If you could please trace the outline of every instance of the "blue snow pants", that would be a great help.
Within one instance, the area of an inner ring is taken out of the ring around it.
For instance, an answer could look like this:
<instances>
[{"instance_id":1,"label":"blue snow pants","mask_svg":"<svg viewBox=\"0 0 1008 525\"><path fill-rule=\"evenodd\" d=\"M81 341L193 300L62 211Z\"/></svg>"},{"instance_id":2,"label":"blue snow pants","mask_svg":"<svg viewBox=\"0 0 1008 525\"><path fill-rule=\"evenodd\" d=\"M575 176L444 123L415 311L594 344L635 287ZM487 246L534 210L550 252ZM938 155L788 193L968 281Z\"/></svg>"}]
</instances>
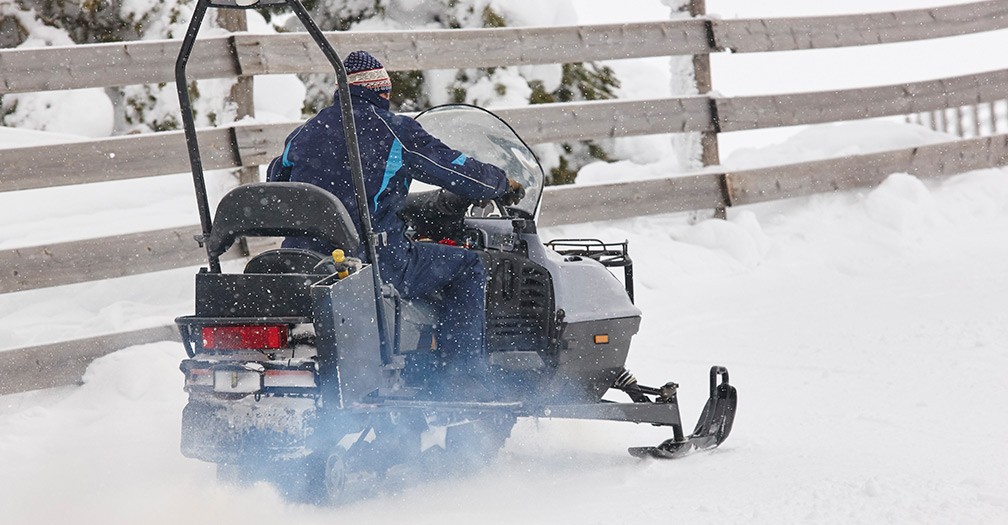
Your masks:
<instances>
[{"instance_id":1,"label":"blue snow pants","mask_svg":"<svg viewBox=\"0 0 1008 525\"><path fill-rule=\"evenodd\" d=\"M435 306L440 320L436 333L438 348L447 358L449 367L459 372L478 376L485 372L486 361L483 357L484 350L486 269L479 255L467 249L427 242L411 242L406 253L402 254L401 246L378 248L379 262L383 280L392 283L403 298L410 300L422 300Z\"/></svg>"}]
</instances>

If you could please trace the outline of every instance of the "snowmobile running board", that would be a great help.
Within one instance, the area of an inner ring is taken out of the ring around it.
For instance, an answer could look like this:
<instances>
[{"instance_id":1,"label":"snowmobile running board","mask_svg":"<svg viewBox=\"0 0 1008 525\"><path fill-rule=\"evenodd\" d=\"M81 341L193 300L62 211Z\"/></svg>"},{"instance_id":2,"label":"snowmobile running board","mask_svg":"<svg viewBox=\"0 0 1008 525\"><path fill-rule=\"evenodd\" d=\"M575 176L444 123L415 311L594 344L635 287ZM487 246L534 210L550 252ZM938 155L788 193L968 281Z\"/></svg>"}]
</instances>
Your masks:
<instances>
[{"instance_id":1,"label":"snowmobile running board","mask_svg":"<svg viewBox=\"0 0 1008 525\"><path fill-rule=\"evenodd\" d=\"M730 434L737 406L737 391L729 382L728 369L714 365L710 371L710 394L692 434L684 437L678 403L677 384L669 383L660 388L642 386L633 381L616 388L628 393L635 401L631 403L604 401L598 403L549 405L540 407L526 407L520 402L460 402L428 401L388 398L378 401L371 409L379 407L387 409L417 408L436 409L460 412L483 412L487 411L510 412L520 417L544 417L548 418L617 421L637 423L649 423L656 426L672 426L673 437L656 446L628 448L628 453L639 458L675 459L691 452L713 448L721 444Z\"/></svg>"}]
</instances>

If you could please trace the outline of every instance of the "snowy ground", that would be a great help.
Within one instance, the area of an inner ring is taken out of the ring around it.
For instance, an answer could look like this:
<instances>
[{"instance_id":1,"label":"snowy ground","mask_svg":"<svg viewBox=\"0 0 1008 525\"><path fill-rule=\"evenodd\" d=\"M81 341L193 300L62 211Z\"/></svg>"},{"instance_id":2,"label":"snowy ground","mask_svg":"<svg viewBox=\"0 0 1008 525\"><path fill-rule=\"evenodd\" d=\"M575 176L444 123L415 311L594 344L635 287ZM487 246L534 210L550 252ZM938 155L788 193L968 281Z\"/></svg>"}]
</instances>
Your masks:
<instances>
[{"instance_id":1,"label":"snowy ground","mask_svg":"<svg viewBox=\"0 0 1008 525\"><path fill-rule=\"evenodd\" d=\"M676 215L549 229L544 236L590 235L613 240L629 239L636 264L639 303L646 315L628 364L644 382L680 381L684 418L695 419L705 396L708 365L728 365L742 398L733 434L721 449L673 462L638 461L625 454L625 447L659 442L668 432L657 428L609 423L522 421L496 464L467 479L441 481L335 510L285 505L268 485L239 489L218 485L212 467L178 454L179 417L185 400L177 365L183 354L180 344L163 343L130 348L98 360L90 367L83 386L0 398L0 494L2 523L176 523L180 521L253 523L403 523L626 523L630 522L1003 523L1008 517L1008 447L1003 436L1008 427L1001 412L1008 390L996 372L1008 366L1008 281L1003 262L1008 256L1008 172L988 170L927 184L905 175L893 175L877 190L810 198L733 210L728 220L689 225Z\"/></svg>"},{"instance_id":2,"label":"snowy ground","mask_svg":"<svg viewBox=\"0 0 1008 525\"><path fill-rule=\"evenodd\" d=\"M128 348L94 362L81 386L0 397L0 524L229 522L236 523L662 523L671 521L749 523L1002 523L1008 521L1008 422L1002 414L1008 388L998 377L1008 362L1008 170L985 170L933 182L894 173L880 188L731 209L728 221L687 222L683 214L546 229L542 237L588 236L630 241L644 321L627 364L643 382L679 381L684 419L693 421L704 400L709 365L727 365L742 398L733 434L721 449L673 462L640 461L627 456L625 447L659 442L668 431L645 426L541 420L520 422L497 463L470 478L443 481L334 510L288 505L266 484L240 490L217 483L212 466L180 456L178 449L181 409L185 402L178 362L184 355L180 344L162 343ZM192 268L169 272L0 296L0 349L162 324L192 309ZM131 231L196 222L188 179L169 175L149 182L117 182L115 206L106 199L110 185L19 193L19 201L0 201L0 249L100 235L100 227ZM785 130L774 145L745 136L727 151L725 164L736 167L837 156L951 139L918 127L876 121ZM708 11L726 16L791 15L850 12L924 6L924 1L822 2L708 0ZM636 162L591 165L581 173L581 183L666 176L671 163L663 143L643 141ZM727 92L749 75L754 93L769 79L751 73L772 58L728 56L714 85ZM658 1L628 1L624 17L663 18L669 12ZM907 68L902 81L943 76L954 55L937 53L922 74ZM669 70L666 61L617 63L630 76ZM888 82L871 67L851 76L866 85ZM4 146L46 140L20 133L0 135ZM783 80L792 92L822 76L817 74ZM1003 67L997 54L974 72ZM629 82L627 96L642 96L639 82ZM820 67L800 52L788 60ZM586 9L576 0L580 13L597 17L600 8ZM214 179L217 192L227 184L226 175ZM40 206L60 202L58 215Z\"/></svg>"}]
</instances>

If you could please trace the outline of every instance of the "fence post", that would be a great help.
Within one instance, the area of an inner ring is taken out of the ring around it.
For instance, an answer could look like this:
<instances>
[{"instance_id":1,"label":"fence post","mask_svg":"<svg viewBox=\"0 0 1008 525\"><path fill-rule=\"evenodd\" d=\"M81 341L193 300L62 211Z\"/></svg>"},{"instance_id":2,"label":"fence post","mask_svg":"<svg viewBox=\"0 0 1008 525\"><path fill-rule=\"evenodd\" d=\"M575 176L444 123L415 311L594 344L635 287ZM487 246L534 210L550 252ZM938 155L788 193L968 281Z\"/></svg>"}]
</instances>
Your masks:
<instances>
[{"instance_id":1,"label":"fence post","mask_svg":"<svg viewBox=\"0 0 1008 525\"><path fill-rule=\"evenodd\" d=\"M254 116L253 76L239 76L230 90L229 99L236 104L236 120L248 117ZM247 31L246 11L238 9L218 9L217 14L217 22L221 28L233 33ZM246 184L259 181L259 167L243 167L237 169L238 184ZM243 236L239 241L238 246L241 254L245 256L250 255L247 241ZM232 52L237 60L236 50L232 48Z\"/></svg>"},{"instance_id":2,"label":"fence post","mask_svg":"<svg viewBox=\"0 0 1008 525\"><path fill-rule=\"evenodd\" d=\"M938 131L943 132L945 131L944 119L944 115L942 111L938 110L934 110L932 113L932 119L931 126L934 131Z\"/></svg>"},{"instance_id":3,"label":"fence post","mask_svg":"<svg viewBox=\"0 0 1008 525\"><path fill-rule=\"evenodd\" d=\"M715 131L701 132L701 161L703 166L720 165L717 132L718 127L716 109L712 100L711 105ZM712 90L710 59L710 54L697 54L692 57L695 82L698 94L702 95L709 94ZM691 17L706 16L706 0L689 0L689 13ZM723 206L715 210L715 218L726 219L726 210ZM712 27L708 23L708 40L713 40Z\"/></svg>"},{"instance_id":4,"label":"fence post","mask_svg":"<svg viewBox=\"0 0 1008 525\"><path fill-rule=\"evenodd\" d=\"M694 75L698 94L708 94L712 89L710 58L709 54L693 55ZM702 147L702 162L704 166L718 165L720 163L716 131L703 132L701 141ZM706 15L706 0L690 0L689 12L692 17L702 16Z\"/></svg>"}]
</instances>

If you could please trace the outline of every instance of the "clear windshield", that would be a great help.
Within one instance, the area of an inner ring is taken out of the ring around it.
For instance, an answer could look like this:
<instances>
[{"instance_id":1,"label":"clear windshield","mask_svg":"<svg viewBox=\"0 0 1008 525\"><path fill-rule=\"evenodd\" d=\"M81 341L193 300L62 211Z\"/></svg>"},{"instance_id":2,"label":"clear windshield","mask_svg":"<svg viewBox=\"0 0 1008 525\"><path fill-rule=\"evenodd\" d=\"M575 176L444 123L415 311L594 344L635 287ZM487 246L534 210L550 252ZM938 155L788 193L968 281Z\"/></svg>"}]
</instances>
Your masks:
<instances>
[{"instance_id":1,"label":"clear windshield","mask_svg":"<svg viewBox=\"0 0 1008 525\"><path fill-rule=\"evenodd\" d=\"M463 105L438 106L421 114L416 118L427 131L450 147L480 161L498 166L511 178L521 183L525 187L526 195L513 209L520 210L519 216L536 217L544 182L544 173L533 153L507 124L495 115L481 108Z\"/></svg>"}]
</instances>

